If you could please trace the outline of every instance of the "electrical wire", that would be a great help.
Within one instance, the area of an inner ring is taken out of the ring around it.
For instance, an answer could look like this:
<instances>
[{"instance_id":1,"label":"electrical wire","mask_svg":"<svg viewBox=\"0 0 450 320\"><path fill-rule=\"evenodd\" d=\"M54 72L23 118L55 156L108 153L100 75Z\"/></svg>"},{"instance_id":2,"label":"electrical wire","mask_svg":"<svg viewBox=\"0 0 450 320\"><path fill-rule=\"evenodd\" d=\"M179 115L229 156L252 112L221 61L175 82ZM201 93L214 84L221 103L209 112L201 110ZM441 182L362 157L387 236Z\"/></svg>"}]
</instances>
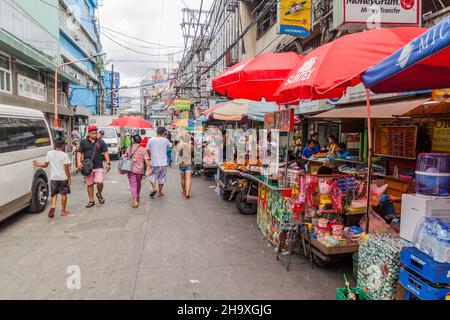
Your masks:
<instances>
[{"instance_id":1,"label":"electrical wire","mask_svg":"<svg viewBox=\"0 0 450 320\"><path fill-rule=\"evenodd\" d=\"M132 52L143 55L150 56L161 56L158 54L154 54L142 52L128 47L122 44L115 40L104 32L105 31L101 31L101 34L107 38L111 41L123 48ZM182 52L182 50L179 51L165 54L168 55L172 55L177 54Z\"/></svg>"},{"instance_id":2,"label":"electrical wire","mask_svg":"<svg viewBox=\"0 0 450 320\"><path fill-rule=\"evenodd\" d=\"M108 30L108 31L116 33L131 39L156 46L160 47L169 48L181 48L181 46L173 45L168 45L160 44L153 42L152 42L134 37L121 32L105 26L100 24L101 23L96 23L97 26L104 29ZM58 6L56 6L44 0L38 0L41 2L48 5L49 6L57 9L61 11L62 12L66 13L66 11ZM77 17L78 19L92 23L94 22L90 19L86 19L81 17Z\"/></svg>"}]
</instances>

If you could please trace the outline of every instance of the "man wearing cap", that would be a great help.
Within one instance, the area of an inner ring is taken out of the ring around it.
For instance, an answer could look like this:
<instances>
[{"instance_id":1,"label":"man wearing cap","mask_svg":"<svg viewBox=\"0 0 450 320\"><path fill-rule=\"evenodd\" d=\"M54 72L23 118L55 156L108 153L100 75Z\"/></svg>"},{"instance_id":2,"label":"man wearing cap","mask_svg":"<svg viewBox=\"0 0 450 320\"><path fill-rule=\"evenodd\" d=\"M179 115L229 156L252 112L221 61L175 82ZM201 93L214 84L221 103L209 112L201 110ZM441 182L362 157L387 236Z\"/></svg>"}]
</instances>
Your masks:
<instances>
[{"instance_id":1,"label":"man wearing cap","mask_svg":"<svg viewBox=\"0 0 450 320\"><path fill-rule=\"evenodd\" d=\"M103 139L99 139L97 126L93 125L88 127L88 137L80 142L80 150L77 161L78 165L78 170L81 171L83 167L83 159L92 159L93 165L93 169L90 175L86 176L87 192L88 192L89 202L86 206L86 208L91 208L95 206L94 195L94 184L97 184L97 192L96 196L101 204L105 203L102 193L103 191L104 171L103 166L103 156L105 157L106 163L106 169L109 173L111 164L107 146Z\"/></svg>"}]
</instances>

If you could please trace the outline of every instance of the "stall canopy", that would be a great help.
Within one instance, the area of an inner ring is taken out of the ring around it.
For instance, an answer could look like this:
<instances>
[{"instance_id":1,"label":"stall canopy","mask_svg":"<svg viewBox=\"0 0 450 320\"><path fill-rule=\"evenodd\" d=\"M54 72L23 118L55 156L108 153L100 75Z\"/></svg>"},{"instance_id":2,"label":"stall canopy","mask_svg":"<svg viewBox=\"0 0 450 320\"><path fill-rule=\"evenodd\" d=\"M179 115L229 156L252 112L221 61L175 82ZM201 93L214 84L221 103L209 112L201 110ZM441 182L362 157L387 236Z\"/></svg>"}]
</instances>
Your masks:
<instances>
[{"instance_id":1,"label":"stall canopy","mask_svg":"<svg viewBox=\"0 0 450 320\"><path fill-rule=\"evenodd\" d=\"M360 75L370 67L384 59L427 30L422 28L404 28L394 28L376 29L347 35L319 47L305 56L300 64L296 66L275 94L278 104L293 104L303 100L315 100L331 98L341 98L345 93L347 87L353 87L361 82Z\"/></svg>"},{"instance_id":2,"label":"stall canopy","mask_svg":"<svg viewBox=\"0 0 450 320\"><path fill-rule=\"evenodd\" d=\"M243 99L237 99L222 103L212 107L204 113L208 119L212 120L233 121L239 122L245 119L259 121L264 121L264 115L268 113L277 111L278 107L275 103L265 102L257 102L249 100Z\"/></svg>"},{"instance_id":3,"label":"stall canopy","mask_svg":"<svg viewBox=\"0 0 450 320\"><path fill-rule=\"evenodd\" d=\"M375 104L372 105L371 118L386 119L413 115L411 112L421 107L430 99L426 98L414 98L416 99L400 100L394 100L387 102ZM366 103L362 104L359 104L353 107L339 108L333 109L311 117L313 119L363 119L367 118L367 114Z\"/></svg>"},{"instance_id":4,"label":"stall canopy","mask_svg":"<svg viewBox=\"0 0 450 320\"><path fill-rule=\"evenodd\" d=\"M123 117L115 120L108 126L118 127L139 128L146 128L150 129L154 127L151 124L141 117L130 117L126 116L128 117Z\"/></svg>"},{"instance_id":5,"label":"stall canopy","mask_svg":"<svg viewBox=\"0 0 450 320\"><path fill-rule=\"evenodd\" d=\"M275 99L273 95L280 85L283 82L294 67L299 64L303 56L293 52L285 53L265 53L237 64L215 77L212 81L213 89L223 95L227 95L229 98L242 99L247 99L257 101L264 99L267 101L274 101Z\"/></svg>"},{"instance_id":6,"label":"stall canopy","mask_svg":"<svg viewBox=\"0 0 450 320\"><path fill-rule=\"evenodd\" d=\"M374 93L383 93L445 88L450 87L450 16L447 16L444 20L396 52L368 70L362 75L362 79L366 88L370 88Z\"/></svg>"}]
</instances>

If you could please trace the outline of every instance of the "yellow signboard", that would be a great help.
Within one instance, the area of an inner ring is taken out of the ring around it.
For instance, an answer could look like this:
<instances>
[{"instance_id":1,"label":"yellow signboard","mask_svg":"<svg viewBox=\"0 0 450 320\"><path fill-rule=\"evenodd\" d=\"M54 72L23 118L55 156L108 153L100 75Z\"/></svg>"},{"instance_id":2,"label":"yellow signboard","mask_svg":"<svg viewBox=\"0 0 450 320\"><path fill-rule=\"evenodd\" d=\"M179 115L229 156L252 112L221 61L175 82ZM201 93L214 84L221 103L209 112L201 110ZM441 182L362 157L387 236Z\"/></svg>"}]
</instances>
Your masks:
<instances>
[{"instance_id":1,"label":"yellow signboard","mask_svg":"<svg viewBox=\"0 0 450 320\"><path fill-rule=\"evenodd\" d=\"M280 0L278 6L278 18L279 28L278 33L283 34L287 34L299 37L305 38L309 36L311 32L312 24L312 9L311 0Z\"/></svg>"},{"instance_id":2,"label":"yellow signboard","mask_svg":"<svg viewBox=\"0 0 450 320\"><path fill-rule=\"evenodd\" d=\"M443 153L450 154L450 120L437 120L434 126L434 129L432 149L433 152L439 152Z\"/></svg>"},{"instance_id":3,"label":"yellow signboard","mask_svg":"<svg viewBox=\"0 0 450 320\"><path fill-rule=\"evenodd\" d=\"M433 90L432 92L432 96L433 100L440 101L444 101L446 100L450 102L450 88L448 89L441 89Z\"/></svg>"},{"instance_id":4,"label":"yellow signboard","mask_svg":"<svg viewBox=\"0 0 450 320\"><path fill-rule=\"evenodd\" d=\"M185 100L177 99L179 100L175 100L174 105L175 105L175 109L180 110L189 110L191 109L190 100Z\"/></svg>"}]
</instances>

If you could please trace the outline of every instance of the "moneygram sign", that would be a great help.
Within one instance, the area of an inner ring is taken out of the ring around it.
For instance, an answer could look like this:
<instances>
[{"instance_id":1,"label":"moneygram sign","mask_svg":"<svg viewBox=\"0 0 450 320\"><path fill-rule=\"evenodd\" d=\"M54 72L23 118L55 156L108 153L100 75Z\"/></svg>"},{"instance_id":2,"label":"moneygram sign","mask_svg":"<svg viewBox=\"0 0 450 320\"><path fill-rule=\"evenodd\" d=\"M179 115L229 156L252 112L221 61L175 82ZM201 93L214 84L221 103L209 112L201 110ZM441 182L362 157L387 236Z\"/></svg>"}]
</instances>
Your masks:
<instances>
[{"instance_id":1,"label":"moneygram sign","mask_svg":"<svg viewBox=\"0 0 450 320\"><path fill-rule=\"evenodd\" d=\"M420 26L421 22L421 0L333 0L333 25L335 29L350 30L357 30L384 27L407 26Z\"/></svg>"}]
</instances>

